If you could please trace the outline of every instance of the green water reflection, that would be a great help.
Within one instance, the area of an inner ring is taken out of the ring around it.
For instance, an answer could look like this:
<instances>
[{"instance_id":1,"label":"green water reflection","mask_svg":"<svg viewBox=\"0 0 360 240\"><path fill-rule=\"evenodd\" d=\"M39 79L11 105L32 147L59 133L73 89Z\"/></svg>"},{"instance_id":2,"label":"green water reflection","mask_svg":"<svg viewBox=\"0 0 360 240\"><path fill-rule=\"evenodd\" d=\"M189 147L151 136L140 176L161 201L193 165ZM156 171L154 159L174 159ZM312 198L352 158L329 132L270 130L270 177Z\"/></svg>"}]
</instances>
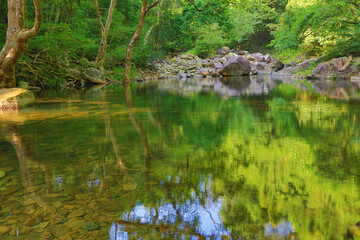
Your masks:
<instances>
[{"instance_id":1,"label":"green water reflection","mask_svg":"<svg viewBox=\"0 0 360 240\"><path fill-rule=\"evenodd\" d=\"M269 83L257 94L248 94L252 83L248 83L245 90L228 92L240 92L241 98L230 98L216 92L216 84L205 91L187 91L186 95L169 91L167 87L150 85L131 86L131 90L115 85L77 93L44 92L39 94L40 101L34 107L18 112L0 113L0 239L247 239L351 239L359 233L354 224L360 221L360 194L359 190L360 170L360 153L359 102L334 100L319 94L312 88L298 83Z\"/></svg>"}]
</instances>

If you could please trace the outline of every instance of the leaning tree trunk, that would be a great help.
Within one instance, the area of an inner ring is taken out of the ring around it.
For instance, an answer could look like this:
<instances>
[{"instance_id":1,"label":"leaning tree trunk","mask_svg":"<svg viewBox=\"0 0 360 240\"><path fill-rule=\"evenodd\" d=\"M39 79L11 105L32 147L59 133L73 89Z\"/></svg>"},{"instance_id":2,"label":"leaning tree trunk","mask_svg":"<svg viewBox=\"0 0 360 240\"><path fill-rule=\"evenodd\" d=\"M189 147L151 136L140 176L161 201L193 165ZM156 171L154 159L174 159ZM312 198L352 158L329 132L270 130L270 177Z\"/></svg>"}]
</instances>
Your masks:
<instances>
[{"instance_id":1,"label":"leaning tree trunk","mask_svg":"<svg viewBox=\"0 0 360 240\"><path fill-rule=\"evenodd\" d=\"M129 85L130 81L130 77L131 65L133 57L133 52L135 45L139 39L141 35L145 22L147 12L158 4L160 0L157 0L151 4L152 5L147 6L148 2L147 0L142 0L142 4L141 13L138 26L137 27L136 31L127 47L126 55L125 60L124 74L122 83L126 86Z\"/></svg>"},{"instance_id":2,"label":"leaning tree trunk","mask_svg":"<svg viewBox=\"0 0 360 240\"><path fill-rule=\"evenodd\" d=\"M15 65L21 56L26 50L28 46L29 39L37 35L40 30L42 20L41 11L41 0L33 0L35 8L35 20L33 28L29 30L25 30L25 23L26 9L25 0L8 0L8 25L6 42L3 48L0 53L0 88L10 88L16 86L15 75Z\"/></svg>"},{"instance_id":3,"label":"leaning tree trunk","mask_svg":"<svg viewBox=\"0 0 360 240\"><path fill-rule=\"evenodd\" d=\"M107 19L105 26L106 27L103 26L97 0L95 0L95 6L102 34L102 37L98 52L97 59L96 57L96 62L99 66L101 70L103 70L103 66L105 62L107 46L107 39L112 20L113 14L117 1L118 0L111 0L111 2L109 8Z\"/></svg>"}]
</instances>

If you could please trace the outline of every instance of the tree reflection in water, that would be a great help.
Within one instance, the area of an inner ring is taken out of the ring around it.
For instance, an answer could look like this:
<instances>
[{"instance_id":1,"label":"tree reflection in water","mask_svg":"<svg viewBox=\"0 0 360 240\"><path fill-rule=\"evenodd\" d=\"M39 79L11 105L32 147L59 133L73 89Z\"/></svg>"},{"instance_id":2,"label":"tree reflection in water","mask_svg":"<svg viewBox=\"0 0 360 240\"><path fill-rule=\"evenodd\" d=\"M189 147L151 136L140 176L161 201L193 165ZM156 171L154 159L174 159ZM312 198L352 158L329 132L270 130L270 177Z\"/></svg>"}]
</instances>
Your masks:
<instances>
[{"instance_id":1,"label":"tree reflection in water","mask_svg":"<svg viewBox=\"0 0 360 240\"><path fill-rule=\"evenodd\" d=\"M82 100L75 98L58 103L40 105L44 111L26 112L19 117L28 121L6 125L8 118L0 123L4 137L0 143L4 161L0 163L0 171L11 165L17 169L0 179L0 220L12 228L22 225L31 215L18 215L12 214L20 209L24 213L38 211L46 215L39 225L27 226L27 230L36 231L42 225L57 238L65 234L69 237L92 236L97 239L298 239L349 239L348 230L358 220L359 208L358 174L360 167L357 158L360 150L358 121L360 112L357 104L323 99L292 85L252 78L248 81L238 85L231 81L222 83L223 88L237 88L239 93L262 93L270 90L269 95L261 98L222 99L215 94L197 94L185 97L156 90L109 88L95 96L87 96ZM26 239L39 239L39 232L29 232ZM13 186L20 188L13 195L4 195ZM37 196L29 205L22 202ZM347 85L336 86L345 90ZM97 229L87 231L88 227ZM4 239L11 239L11 234Z\"/></svg>"}]
</instances>

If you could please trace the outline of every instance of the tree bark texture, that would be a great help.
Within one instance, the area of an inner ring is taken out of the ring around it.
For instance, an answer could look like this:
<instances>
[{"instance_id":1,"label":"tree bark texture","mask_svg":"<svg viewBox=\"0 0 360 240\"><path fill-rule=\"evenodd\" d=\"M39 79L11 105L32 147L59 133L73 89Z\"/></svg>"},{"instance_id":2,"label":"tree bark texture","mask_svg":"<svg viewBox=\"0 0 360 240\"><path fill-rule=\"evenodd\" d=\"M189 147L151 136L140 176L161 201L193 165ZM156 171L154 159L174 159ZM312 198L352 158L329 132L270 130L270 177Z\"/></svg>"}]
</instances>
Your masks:
<instances>
[{"instance_id":1,"label":"tree bark texture","mask_svg":"<svg viewBox=\"0 0 360 240\"><path fill-rule=\"evenodd\" d=\"M35 17L34 26L29 30L25 30L25 25L26 9L25 0L8 0L8 25L6 42L3 48L0 53L0 88L10 88L16 86L15 75L15 65L21 56L26 50L28 46L29 39L37 35L40 30L42 20L41 11L41 0L33 0L34 5L35 9Z\"/></svg>"},{"instance_id":2,"label":"tree bark texture","mask_svg":"<svg viewBox=\"0 0 360 240\"><path fill-rule=\"evenodd\" d=\"M110 6L109 7L107 19L104 27L101 20L101 16L98 4L98 0L94 0L95 2L95 6L99 23L101 30L102 34L102 38L100 44L96 61L102 71L103 69L104 63L105 63L107 47L107 39L112 20L113 14L117 1L118 0L111 0Z\"/></svg>"},{"instance_id":3,"label":"tree bark texture","mask_svg":"<svg viewBox=\"0 0 360 240\"><path fill-rule=\"evenodd\" d=\"M135 32L127 47L126 55L125 59L125 63L123 79L122 83L126 86L129 85L130 81L130 77L131 65L133 58L133 51L135 46L141 35L145 22L147 12L158 4L160 0L157 0L148 6L148 0L142 0L142 4L141 13L139 21L139 23Z\"/></svg>"}]
</instances>

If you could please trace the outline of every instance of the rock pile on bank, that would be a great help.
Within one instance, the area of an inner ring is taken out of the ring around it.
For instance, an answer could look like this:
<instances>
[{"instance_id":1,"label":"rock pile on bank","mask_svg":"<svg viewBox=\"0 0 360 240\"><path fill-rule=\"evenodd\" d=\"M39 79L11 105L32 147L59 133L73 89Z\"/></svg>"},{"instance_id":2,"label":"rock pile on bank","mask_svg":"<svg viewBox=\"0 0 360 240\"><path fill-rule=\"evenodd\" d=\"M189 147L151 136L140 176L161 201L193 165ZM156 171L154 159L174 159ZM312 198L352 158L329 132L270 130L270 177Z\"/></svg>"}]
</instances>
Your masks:
<instances>
[{"instance_id":1,"label":"rock pile on bank","mask_svg":"<svg viewBox=\"0 0 360 240\"><path fill-rule=\"evenodd\" d=\"M145 72L141 72L145 79L143 80L152 79L186 78L195 77L210 77L233 76L264 74L269 74L273 72L281 70L285 65L279 60L267 54L257 53L249 54L248 52L239 50L231 50L224 46L223 48L219 49L217 55L211 58L202 59L192 54L184 54L152 63L150 67L151 71Z\"/></svg>"},{"instance_id":2,"label":"rock pile on bank","mask_svg":"<svg viewBox=\"0 0 360 240\"><path fill-rule=\"evenodd\" d=\"M217 50L217 55L210 58L202 59L192 54L183 54L151 63L149 69L140 72L141 77L139 81L154 79L168 79L179 78L177 79L196 77L211 77L234 76L265 74L272 74L278 76L288 76L296 78L321 79L333 78L357 80L360 80L360 58L347 57L335 58L323 63L320 58L312 58L300 63L292 62L286 65L278 59L268 54L263 54L258 52L252 53L241 50L231 50L227 47L223 47Z\"/></svg>"}]
</instances>

